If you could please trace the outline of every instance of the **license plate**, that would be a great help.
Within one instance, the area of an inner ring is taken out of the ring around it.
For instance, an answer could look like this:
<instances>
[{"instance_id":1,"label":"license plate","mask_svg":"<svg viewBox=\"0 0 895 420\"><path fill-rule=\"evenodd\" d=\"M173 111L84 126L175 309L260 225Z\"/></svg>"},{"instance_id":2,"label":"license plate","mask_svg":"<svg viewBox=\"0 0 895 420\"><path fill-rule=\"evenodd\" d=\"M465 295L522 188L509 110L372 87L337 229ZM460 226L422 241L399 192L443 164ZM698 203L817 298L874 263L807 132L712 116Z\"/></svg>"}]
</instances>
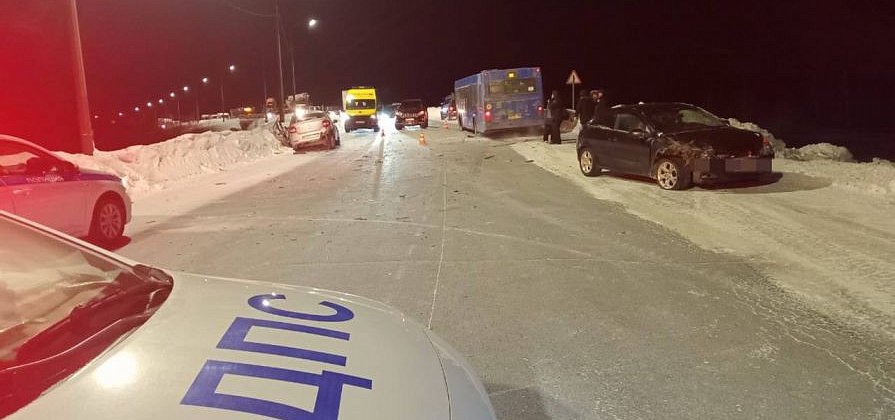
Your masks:
<instances>
[{"instance_id":1,"label":"license plate","mask_svg":"<svg viewBox=\"0 0 895 420\"><path fill-rule=\"evenodd\" d=\"M412 118L409 119L407 119L407 123L412 124L416 121Z\"/></svg>"},{"instance_id":2,"label":"license plate","mask_svg":"<svg viewBox=\"0 0 895 420\"><path fill-rule=\"evenodd\" d=\"M725 171L731 173L758 173L771 172L771 159L762 159L748 158L744 159L740 158L741 159L727 159L725 162Z\"/></svg>"},{"instance_id":3,"label":"license plate","mask_svg":"<svg viewBox=\"0 0 895 420\"><path fill-rule=\"evenodd\" d=\"M359 124L362 124L366 123L366 120L359 119L355 121L355 122Z\"/></svg>"}]
</instances>

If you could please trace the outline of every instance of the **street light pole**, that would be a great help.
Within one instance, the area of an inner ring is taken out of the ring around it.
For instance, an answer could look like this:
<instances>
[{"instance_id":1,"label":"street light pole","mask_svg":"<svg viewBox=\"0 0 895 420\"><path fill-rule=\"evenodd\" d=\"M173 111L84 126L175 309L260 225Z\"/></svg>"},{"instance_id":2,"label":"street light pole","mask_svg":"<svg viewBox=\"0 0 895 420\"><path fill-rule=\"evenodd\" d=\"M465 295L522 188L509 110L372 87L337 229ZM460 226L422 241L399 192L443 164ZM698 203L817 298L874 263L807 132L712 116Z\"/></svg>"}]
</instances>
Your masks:
<instances>
[{"instance_id":1,"label":"street light pole","mask_svg":"<svg viewBox=\"0 0 895 420\"><path fill-rule=\"evenodd\" d=\"M69 5L71 17L72 61L76 95L76 105L79 130L79 149L81 153L88 155L93 155L94 149L94 140L87 93L86 81L79 27L77 8L75 0L70 0Z\"/></svg>"},{"instance_id":2,"label":"street light pole","mask_svg":"<svg viewBox=\"0 0 895 420\"><path fill-rule=\"evenodd\" d=\"M284 102L285 97L283 77L282 46L282 37L281 33L282 23L281 16L279 10L279 0L274 0L275 8L278 55L279 85L279 96L278 100L279 116L279 121L282 122L285 120Z\"/></svg>"}]
</instances>

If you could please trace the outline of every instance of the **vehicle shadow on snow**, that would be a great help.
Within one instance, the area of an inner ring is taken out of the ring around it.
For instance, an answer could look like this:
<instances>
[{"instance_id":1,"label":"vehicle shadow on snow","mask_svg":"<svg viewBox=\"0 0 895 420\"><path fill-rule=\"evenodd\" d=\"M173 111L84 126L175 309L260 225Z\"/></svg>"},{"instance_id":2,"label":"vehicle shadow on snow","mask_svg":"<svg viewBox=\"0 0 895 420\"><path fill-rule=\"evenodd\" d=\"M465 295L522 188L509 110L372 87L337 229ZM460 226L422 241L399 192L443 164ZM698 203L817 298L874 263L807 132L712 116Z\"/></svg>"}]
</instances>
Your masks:
<instances>
[{"instance_id":1,"label":"vehicle shadow on snow","mask_svg":"<svg viewBox=\"0 0 895 420\"><path fill-rule=\"evenodd\" d=\"M548 420L555 417L564 418L578 418L582 416L569 412L562 415L552 416L547 412L548 404L552 412L570 411L562 406L560 402L539 392L535 386L520 388L511 385L488 383L484 383L494 409L497 419L530 420Z\"/></svg>"},{"instance_id":2,"label":"vehicle shadow on snow","mask_svg":"<svg viewBox=\"0 0 895 420\"><path fill-rule=\"evenodd\" d=\"M783 173L775 172L758 178L725 180L705 182L695 185L691 190L735 194L759 194L780 193L815 190L832 186L832 180L795 173ZM654 185L656 181L648 177L626 174L614 173L604 170L601 175Z\"/></svg>"},{"instance_id":3,"label":"vehicle shadow on snow","mask_svg":"<svg viewBox=\"0 0 895 420\"><path fill-rule=\"evenodd\" d=\"M126 246L132 242L132 238L128 236L122 236L117 240L109 244L99 243L89 238L79 238L93 245L104 249L113 252L117 251Z\"/></svg>"}]
</instances>

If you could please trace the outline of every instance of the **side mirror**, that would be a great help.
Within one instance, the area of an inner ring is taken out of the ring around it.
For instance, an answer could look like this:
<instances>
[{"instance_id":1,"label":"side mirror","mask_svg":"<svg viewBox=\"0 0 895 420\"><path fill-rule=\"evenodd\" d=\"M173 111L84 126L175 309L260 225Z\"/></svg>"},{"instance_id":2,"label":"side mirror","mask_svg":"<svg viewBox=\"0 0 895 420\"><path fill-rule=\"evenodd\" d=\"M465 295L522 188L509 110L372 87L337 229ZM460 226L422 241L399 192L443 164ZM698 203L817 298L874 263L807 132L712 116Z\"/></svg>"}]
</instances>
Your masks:
<instances>
[{"instance_id":1,"label":"side mirror","mask_svg":"<svg viewBox=\"0 0 895 420\"><path fill-rule=\"evenodd\" d=\"M79 167L72 162L62 160L57 167L57 168L62 176L66 178L70 178L76 176L79 172Z\"/></svg>"},{"instance_id":2,"label":"side mirror","mask_svg":"<svg viewBox=\"0 0 895 420\"><path fill-rule=\"evenodd\" d=\"M643 130L635 130L633 131L632 132L633 136L638 139L644 139L648 138L649 135L650 134Z\"/></svg>"}]
</instances>

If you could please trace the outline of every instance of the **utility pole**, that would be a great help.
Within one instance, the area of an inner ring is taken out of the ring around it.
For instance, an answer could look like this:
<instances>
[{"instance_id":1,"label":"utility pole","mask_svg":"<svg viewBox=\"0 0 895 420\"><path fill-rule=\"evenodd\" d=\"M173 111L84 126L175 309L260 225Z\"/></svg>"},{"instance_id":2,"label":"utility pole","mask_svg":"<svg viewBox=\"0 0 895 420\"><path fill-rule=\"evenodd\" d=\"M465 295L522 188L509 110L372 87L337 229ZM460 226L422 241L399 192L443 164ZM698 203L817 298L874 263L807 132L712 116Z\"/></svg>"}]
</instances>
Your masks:
<instances>
[{"instance_id":1,"label":"utility pole","mask_svg":"<svg viewBox=\"0 0 895 420\"><path fill-rule=\"evenodd\" d=\"M281 16L279 11L278 0L274 0L275 8L278 55L279 85L279 96L278 100L279 116L279 121L281 122L285 121L284 102L285 97L283 72L282 51L282 40L281 31L282 25Z\"/></svg>"},{"instance_id":2,"label":"utility pole","mask_svg":"<svg viewBox=\"0 0 895 420\"><path fill-rule=\"evenodd\" d=\"M76 96L76 104L79 134L79 149L81 153L88 155L93 155L94 151L94 141L86 83L86 77L83 59L83 54L80 37L77 7L75 0L70 0L70 6L72 37L72 59Z\"/></svg>"}]
</instances>

